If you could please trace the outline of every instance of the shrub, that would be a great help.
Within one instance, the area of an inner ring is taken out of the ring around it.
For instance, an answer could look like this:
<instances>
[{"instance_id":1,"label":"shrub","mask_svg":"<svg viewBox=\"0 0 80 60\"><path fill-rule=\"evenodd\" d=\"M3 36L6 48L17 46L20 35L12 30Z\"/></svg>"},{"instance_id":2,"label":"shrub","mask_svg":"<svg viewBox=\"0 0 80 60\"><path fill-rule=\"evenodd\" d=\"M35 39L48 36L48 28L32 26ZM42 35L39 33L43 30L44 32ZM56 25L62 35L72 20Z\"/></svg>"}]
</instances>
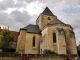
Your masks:
<instances>
[{"instance_id":1,"label":"shrub","mask_svg":"<svg viewBox=\"0 0 80 60\"><path fill-rule=\"evenodd\" d=\"M58 54L56 52L49 50L44 50L43 53L46 54Z\"/></svg>"}]
</instances>

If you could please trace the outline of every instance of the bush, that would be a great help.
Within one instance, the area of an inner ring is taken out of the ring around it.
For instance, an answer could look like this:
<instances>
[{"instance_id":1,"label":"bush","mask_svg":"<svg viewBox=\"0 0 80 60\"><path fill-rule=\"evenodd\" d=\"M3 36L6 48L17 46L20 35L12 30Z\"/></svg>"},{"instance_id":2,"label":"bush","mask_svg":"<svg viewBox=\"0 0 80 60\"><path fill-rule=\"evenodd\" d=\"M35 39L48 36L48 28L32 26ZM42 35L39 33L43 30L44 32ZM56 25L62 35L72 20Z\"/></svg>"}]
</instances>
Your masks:
<instances>
[{"instance_id":1,"label":"bush","mask_svg":"<svg viewBox=\"0 0 80 60\"><path fill-rule=\"evenodd\" d=\"M58 54L56 52L49 50L44 50L43 53L46 54Z\"/></svg>"}]
</instances>

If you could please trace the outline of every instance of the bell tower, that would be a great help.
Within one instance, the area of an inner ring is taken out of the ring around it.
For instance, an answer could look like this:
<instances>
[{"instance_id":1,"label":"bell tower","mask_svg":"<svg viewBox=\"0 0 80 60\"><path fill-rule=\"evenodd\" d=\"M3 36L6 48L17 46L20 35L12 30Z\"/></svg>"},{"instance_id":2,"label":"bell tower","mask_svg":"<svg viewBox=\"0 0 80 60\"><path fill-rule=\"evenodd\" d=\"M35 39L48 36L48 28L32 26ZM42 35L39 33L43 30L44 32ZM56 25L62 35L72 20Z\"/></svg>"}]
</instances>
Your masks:
<instances>
[{"instance_id":1,"label":"bell tower","mask_svg":"<svg viewBox=\"0 0 80 60\"><path fill-rule=\"evenodd\" d=\"M38 25L41 30L49 23L56 18L57 18L50 10L47 6L44 11L40 14L36 21L36 25Z\"/></svg>"}]
</instances>

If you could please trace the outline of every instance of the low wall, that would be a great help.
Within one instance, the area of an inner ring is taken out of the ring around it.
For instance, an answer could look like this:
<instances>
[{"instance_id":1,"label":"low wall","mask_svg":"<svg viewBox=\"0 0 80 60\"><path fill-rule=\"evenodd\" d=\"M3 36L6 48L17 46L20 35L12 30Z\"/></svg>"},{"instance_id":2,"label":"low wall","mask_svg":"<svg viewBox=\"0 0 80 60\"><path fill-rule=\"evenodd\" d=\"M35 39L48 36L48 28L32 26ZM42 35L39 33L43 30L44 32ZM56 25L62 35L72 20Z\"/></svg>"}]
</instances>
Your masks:
<instances>
[{"instance_id":1,"label":"low wall","mask_svg":"<svg viewBox=\"0 0 80 60\"><path fill-rule=\"evenodd\" d=\"M20 58L10 57L0 57L0 60L20 60Z\"/></svg>"},{"instance_id":2,"label":"low wall","mask_svg":"<svg viewBox=\"0 0 80 60\"><path fill-rule=\"evenodd\" d=\"M78 60L74 58L78 57L76 56L78 55L63 55L59 54L61 55L55 54L45 54L47 55L41 54L20 54L8 53L0 53L0 60Z\"/></svg>"},{"instance_id":3,"label":"low wall","mask_svg":"<svg viewBox=\"0 0 80 60\"><path fill-rule=\"evenodd\" d=\"M71 59L59 58L47 58L49 57L45 58L44 57L42 58L32 58L26 59L20 58L8 57L0 57L0 60L76 60L78 59L71 58Z\"/></svg>"}]
</instances>

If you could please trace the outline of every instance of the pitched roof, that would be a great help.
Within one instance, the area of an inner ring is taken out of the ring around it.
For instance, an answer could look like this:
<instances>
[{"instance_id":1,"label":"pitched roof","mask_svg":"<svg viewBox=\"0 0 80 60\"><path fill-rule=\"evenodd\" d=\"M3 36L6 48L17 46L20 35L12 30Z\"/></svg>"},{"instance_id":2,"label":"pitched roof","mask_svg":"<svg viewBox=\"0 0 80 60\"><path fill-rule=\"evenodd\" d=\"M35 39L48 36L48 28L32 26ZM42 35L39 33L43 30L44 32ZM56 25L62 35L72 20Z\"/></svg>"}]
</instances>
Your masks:
<instances>
[{"instance_id":1,"label":"pitched roof","mask_svg":"<svg viewBox=\"0 0 80 60\"><path fill-rule=\"evenodd\" d=\"M29 25L21 29L25 29L28 33L40 33L40 30L38 26L36 25L29 24Z\"/></svg>"},{"instance_id":2,"label":"pitched roof","mask_svg":"<svg viewBox=\"0 0 80 60\"><path fill-rule=\"evenodd\" d=\"M63 22L56 18L57 19L55 19L48 24L59 24L57 23L65 24Z\"/></svg>"},{"instance_id":3,"label":"pitched roof","mask_svg":"<svg viewBox=\"0 0 80 60\"><path fill-rule=\"evenodd\" d=\"M50 15L54 15L47 6L44 11L43 10L42 14Z\"/></svg>"}]
</instances>

